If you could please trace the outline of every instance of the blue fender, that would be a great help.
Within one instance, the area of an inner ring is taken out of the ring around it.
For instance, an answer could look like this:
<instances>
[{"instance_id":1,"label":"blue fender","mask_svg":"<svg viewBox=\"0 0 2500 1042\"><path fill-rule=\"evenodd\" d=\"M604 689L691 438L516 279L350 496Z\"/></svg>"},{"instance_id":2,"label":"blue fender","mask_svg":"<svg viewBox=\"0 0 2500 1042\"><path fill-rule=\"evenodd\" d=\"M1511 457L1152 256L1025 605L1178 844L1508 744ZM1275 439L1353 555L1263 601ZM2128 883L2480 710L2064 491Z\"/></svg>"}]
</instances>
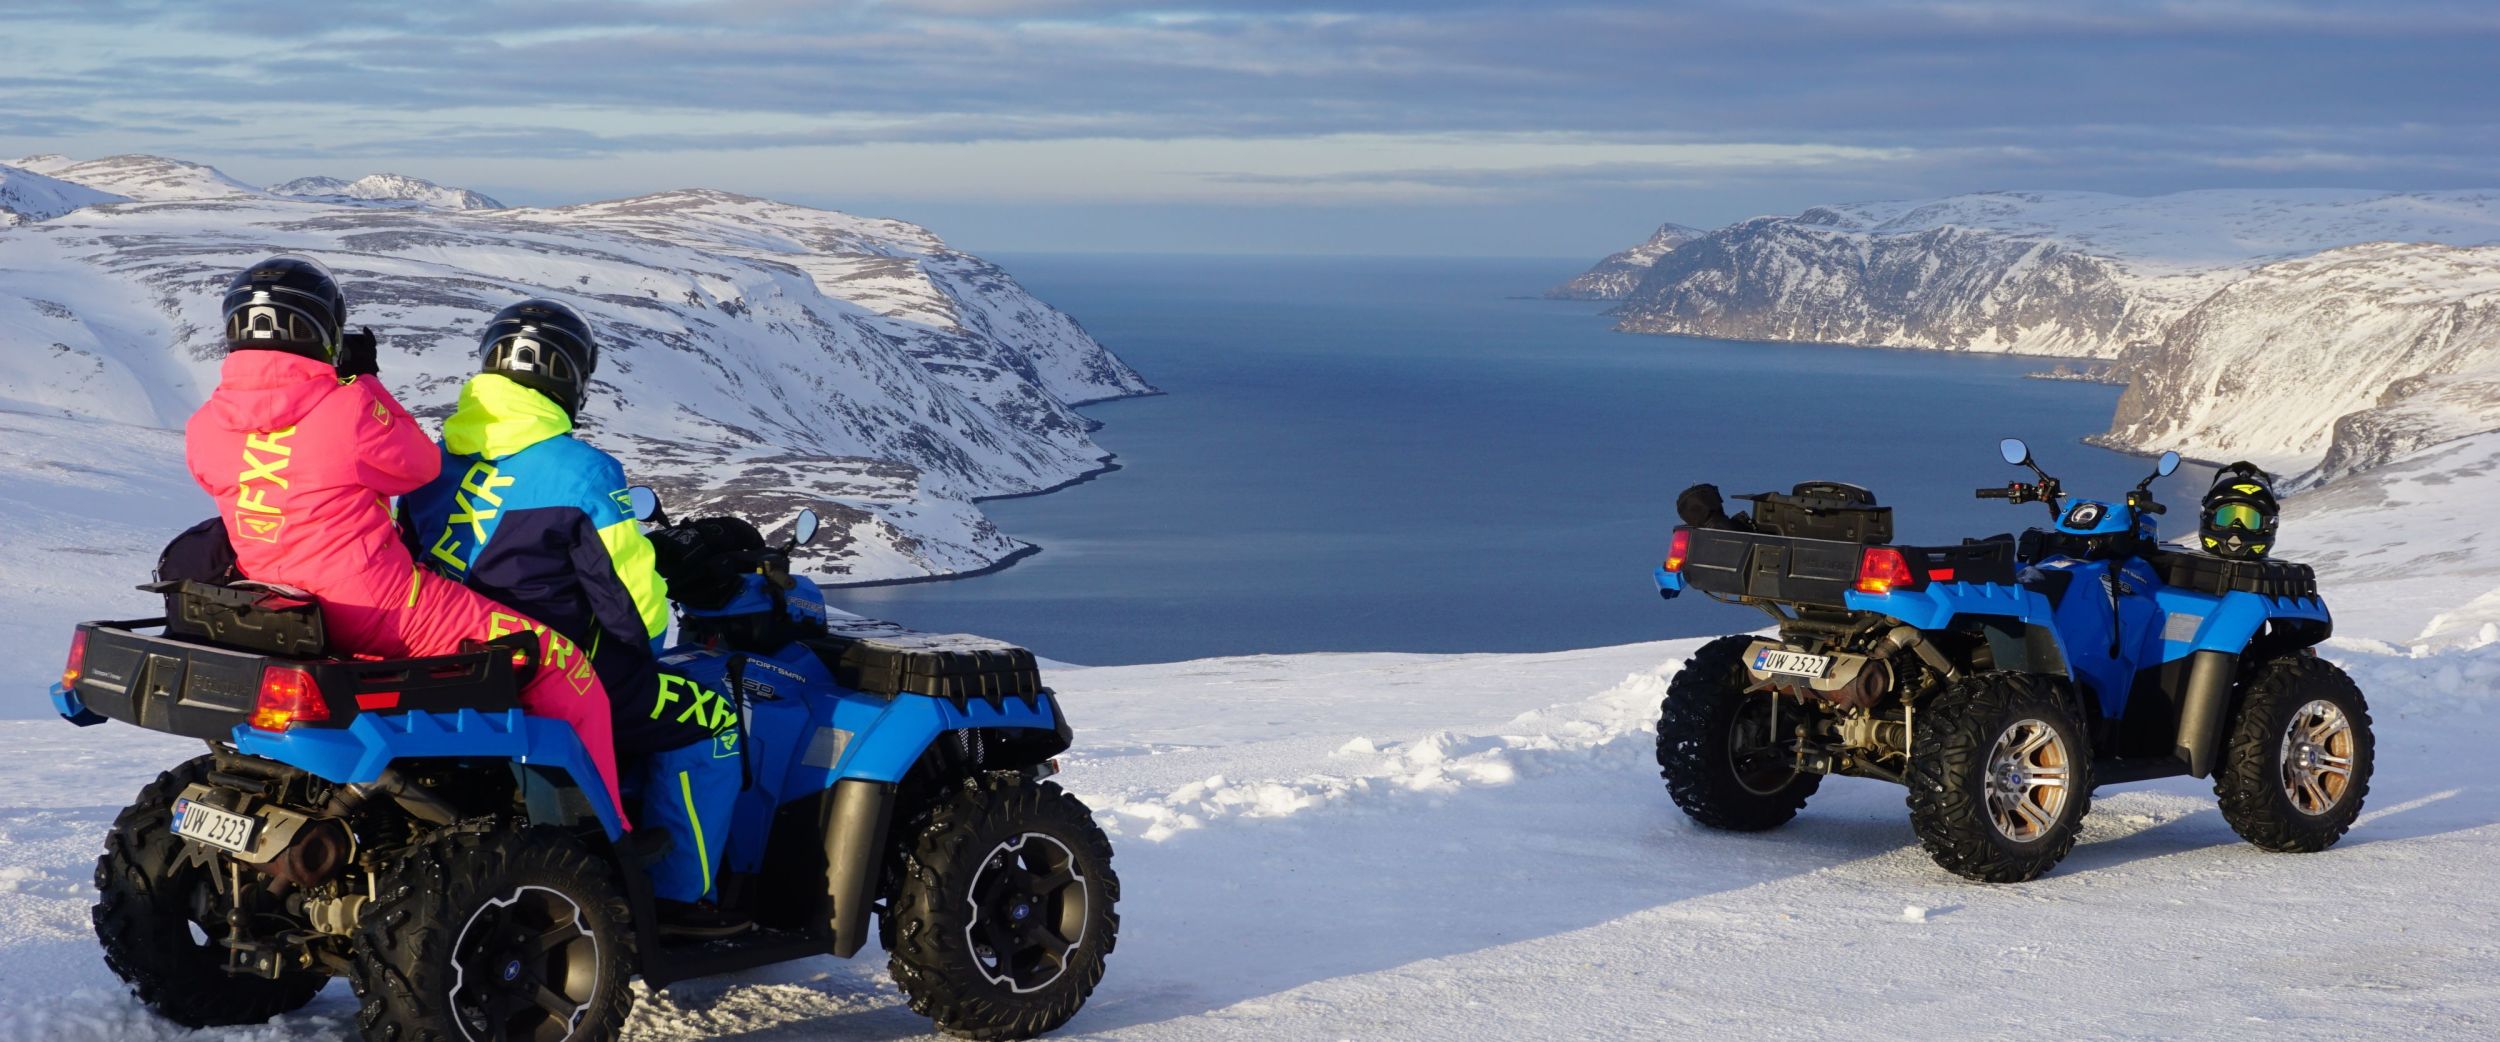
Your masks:
<instances>
[{"instance_id":1,"label":"blue fender","mask_svg":"<svg viewBox=\"0 0 2500 1042\"><path fill-rule=\"evenodd\" d=\"M285 763L336 784L372 783L397 760L428 757L498 758L561 772L572 780L612 841L624 835L621 820L583 744L569 725L514 710L490 714L466 708L455 713L416 711L389 714L361 713L344 728L293 728L284 732L268 732L237 724L233 740L238 751Z\"/></svg>"},{"instance_id":2,"label":"blue fender","mask_svg":"<svg viewBox=\"0 0 2500 1042\"><path fill-rule=\"evenodd\" d=\"M1844 605L1852 610L1883 614L1926 632L1946 629L1957 616L1968 615L2017 618L2027 622L2048 617L2050 613L2046 597L2037 592L2016 586L1992 583L1945 582L1931 584L1920 589L1874 594L1851 590L1844 593Z\"/></svg>"},{"instance_id":3,"label":"blue fender","mask_svg":"<svg viewBox=\"0 0 2500 1042\"><path fill-rule=\"evenodd\" d=\"M997 708L980 701L968 701L961 707L937 697L902 695L881 706L866 699L842 699L835 707L832 725L860 736L846 748L835 763L825 784L844 779L899 782L941 733L971 728L1027 728L1050 730L1058 725L1058 709L1054 695L1036 696L1031 705L1018 698L1003 699Z\"/></svg>"},{"instance_id":4,"label":"blue fender","mask_svg":"<svg viewBox=\"0 0 2500 1042\"><path fill-rule=\"evenodd\" d=\"M1662 566L1655 566L1654 576L1659 589L1663 597L1671 599L1685 589L1680 573L1668 570Z\"/></svg>"},{"instance_id":5,"label":"blue fender","mask_svg":"<svg viewBox=\"0 0 2500 1042\"><path fill-rule=\"evenodd\" d=\"M2189 640L2168 639L2184 632L2166 630L2162 657L2168 662L2202 650L2241 654L2264 625L2272 619L2295 619L2332 625L2331 615L2322 600L2314 597L2272 597L2233 590L2217 599L2196 596L2195 603L2211 604ZM2185 598L2164 597L2164 606L2173 622L2195 611L2183 611Z\"/></svg>"}]
</instances>

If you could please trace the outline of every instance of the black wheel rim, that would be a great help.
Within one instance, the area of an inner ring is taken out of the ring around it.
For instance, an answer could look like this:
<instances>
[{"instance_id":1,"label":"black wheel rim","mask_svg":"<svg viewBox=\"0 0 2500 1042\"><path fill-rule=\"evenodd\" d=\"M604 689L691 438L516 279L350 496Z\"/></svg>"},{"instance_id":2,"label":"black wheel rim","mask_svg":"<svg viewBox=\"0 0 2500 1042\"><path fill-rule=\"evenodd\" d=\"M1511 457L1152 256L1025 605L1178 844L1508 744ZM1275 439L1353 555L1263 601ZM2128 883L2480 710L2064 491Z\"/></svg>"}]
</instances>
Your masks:
<instances>
[{"instance_id":1,"label":"black wheel rim","mask_svg":"<svg viewBox=\"0 0 2500 1042\"><path fill-rule=\"evenodd\" d=\"M1787 751L1773 732L1774 694L1760 697L1745 697L1738 706L1731 721L1728 738L1728 755L1732 772L1739 785L1748 792L1764 796L1775 795L1795 779L1796 771Z\"/></svg>"},{"instance_id":2,"label":"black wheel rim","mask_svg":"<svg viewBox=\"0 0 2500 1042\"><path fill-rule=\"evenodd\" d=\"M993 848L974 873L966 893L972 911L964 933L974 962L984 979L1018 993L1036 992L1058 981L1085 940L1090 912L1090 889L1071 847L1051 835L1028 832L1002 841Z\"/></svg>"},{"instance_id":3,"label":"black wheel rim","mask_svg":"<svg viewBox=\"0 0 2500 1042\"><path fill-rule=\"evenodd\" d=\"M465 923L453 946L454 983L449 996L455 1019L468 1042L564 1042L582 1022L597 993L599 964L598 939L585 923L581 905L557 890L525 885L480 905Z\"/></svg>"}]
</instances>

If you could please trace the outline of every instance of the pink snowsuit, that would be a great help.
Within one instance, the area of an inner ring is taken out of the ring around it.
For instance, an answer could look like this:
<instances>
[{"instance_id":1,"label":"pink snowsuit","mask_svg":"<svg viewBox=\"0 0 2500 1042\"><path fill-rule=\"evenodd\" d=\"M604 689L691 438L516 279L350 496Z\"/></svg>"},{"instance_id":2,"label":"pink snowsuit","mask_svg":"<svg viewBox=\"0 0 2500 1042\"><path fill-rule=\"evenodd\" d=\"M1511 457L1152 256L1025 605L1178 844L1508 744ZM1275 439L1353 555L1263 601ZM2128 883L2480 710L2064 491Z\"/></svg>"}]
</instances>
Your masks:
<instances>
[{"instance_id":1,"label":"pink snowsuit","mask_svg":"<svg viewBox=\"0 0 2500 1042\"><path fill-rule=\"evenodd\" d=\"M433 441L373 375L340 382L329 364L280 350L235 350L223 363L219 385L186 427L186 459L193 477L217 502L243 574L256 580L301 588L318 597L331 646L354 655L387 658L449 654L465 642L525 631L539 636L541 667L520 698L526 711L570 723L586 747L622 820L608 698L586 655L566 638L458 583L418 569L396 532L388 498L412 491L436 476L443 457Z\"/></svg>"}]
</instances>

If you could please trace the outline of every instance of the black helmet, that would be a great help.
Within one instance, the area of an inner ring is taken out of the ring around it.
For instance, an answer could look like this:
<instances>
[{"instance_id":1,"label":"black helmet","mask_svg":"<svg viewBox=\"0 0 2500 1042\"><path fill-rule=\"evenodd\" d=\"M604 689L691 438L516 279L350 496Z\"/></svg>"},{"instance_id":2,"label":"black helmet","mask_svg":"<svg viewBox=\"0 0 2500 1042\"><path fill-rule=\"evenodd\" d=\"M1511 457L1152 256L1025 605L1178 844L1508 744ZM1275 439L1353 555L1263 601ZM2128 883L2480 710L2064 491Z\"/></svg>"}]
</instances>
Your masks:
<instances>
[{"instance_id":1,"label":"black helmet","mask_svg":"<svg viewBox=\"0 0 2500 1042\"><path fill-rule=\"evenodd\" d=\"M233 277L224 296L222 307L228 350L265 349L288 351L326 362L336 361L347 310L346 300L336 280L322 264L302 257L279 255L263 260Z\"/></svg>"},{"instance_id":2,"label":"black helmet","mask_svg":"<svg viewBox=\"0 0 2500 1042\"><path fill-rule=\"evenodd\" d=\"M596 343L588 323L567 306L550 300L533 298L504 308L489 321L481 338L481 370L501 374L543 393L563 407L569 416L577 415L597 362Z\"/></svg>"},{"instance_id":3,"label":"black helmet","mask_svg":"<svg viewBox=\"0 0 2500 1042\"><path fill-rule=\"evenodd\" d=\"M2237 559L2252 559L2265 557L2275 542L2279 519L2278 501L2271 490L2269 475L2253 464L2242 460L2222 469L2203 498L2200 519L2200 539L2205 550L2218 556Z\"/></svg>"}]
</instances>

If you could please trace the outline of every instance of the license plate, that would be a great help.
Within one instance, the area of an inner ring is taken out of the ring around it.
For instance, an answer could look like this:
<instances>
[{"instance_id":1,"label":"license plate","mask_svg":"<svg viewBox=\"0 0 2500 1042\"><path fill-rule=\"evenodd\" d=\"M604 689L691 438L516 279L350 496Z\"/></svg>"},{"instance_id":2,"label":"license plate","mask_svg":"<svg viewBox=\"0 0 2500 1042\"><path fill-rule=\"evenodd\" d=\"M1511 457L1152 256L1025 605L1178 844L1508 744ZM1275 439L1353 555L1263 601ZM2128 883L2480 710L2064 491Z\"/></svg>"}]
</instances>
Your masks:
<instances>
[{"instance_id":1,"label":"license plate","mask_svg":"<svg viewBox=\"0 0 2500 1042\"><path fill-rule=\"evenodd\" d=\"M1831 661L1829 657L1782 650L1765 649L1757 652L1754 669L1765 672L1819 679L1827 673Z\"/></svg>"},{"instance_id":2,"label":"license plate","mask_svg":"<svg viewBox=\"0 0 2500 1042\"><path fill-rule=\"evenodd\" d=\"M257 818L230 812L188 799L181 799L175 803L172 830L176 835L239 854L248 850L257 824Z\"/></svg>"}]
</instances>

